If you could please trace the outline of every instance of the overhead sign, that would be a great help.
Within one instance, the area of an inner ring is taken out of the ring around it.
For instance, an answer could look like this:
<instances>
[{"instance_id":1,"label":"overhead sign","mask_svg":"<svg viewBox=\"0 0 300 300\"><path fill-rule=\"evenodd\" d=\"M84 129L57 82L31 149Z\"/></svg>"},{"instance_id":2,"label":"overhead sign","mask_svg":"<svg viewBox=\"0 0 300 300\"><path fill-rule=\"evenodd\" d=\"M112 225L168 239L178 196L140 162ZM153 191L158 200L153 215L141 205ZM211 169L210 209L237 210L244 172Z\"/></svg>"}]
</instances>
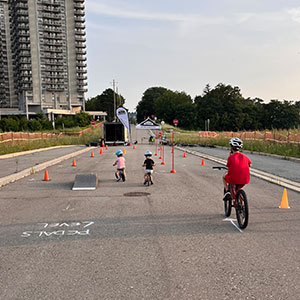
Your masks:
<instances>
[{"instance_id":1,"label":"overhead sign","mask_svg":"<svg viewBox=\"0 0 300 300\"><path fill-rule=\"evenodd\" d=\"M121 123L127 128L128 132L130 132L130 127L128 113L127 109L123 107L119 107L116 111L116 114Z\"/></svg>"},{"instance_id":2,"label":"overhead sign","mask_svg":"<svg viewBox=\"0 0 300 300\"><path fill-rule=\"evenodd\" d=\"M135 129L145 129L160 130L161 128L162 127L153 121L153 120L148 117L147 119L143 121L135 127L137 128Z\"/></svg>"}]
</instances>

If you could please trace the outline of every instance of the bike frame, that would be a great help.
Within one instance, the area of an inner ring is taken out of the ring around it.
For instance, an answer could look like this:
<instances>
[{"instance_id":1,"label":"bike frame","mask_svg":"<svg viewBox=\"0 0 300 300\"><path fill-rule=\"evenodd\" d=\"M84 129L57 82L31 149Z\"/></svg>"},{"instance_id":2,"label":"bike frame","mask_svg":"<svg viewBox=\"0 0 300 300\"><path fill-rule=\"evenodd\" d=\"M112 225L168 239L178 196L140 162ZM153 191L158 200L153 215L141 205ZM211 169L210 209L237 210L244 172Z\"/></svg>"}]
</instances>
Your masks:
<instances>
[{"instance_id":1,"label":"bike frame","mask_svg":"<svg viewBox=\"0 0 300 300\"><path fill-rule=\"evenodd\" d=\"M232 205L235 209L237 205L237 202L236 195L238 191L242 189L244 185L234 184L229 184L230 188L230 191L233 202Z\"/></svg>"}]
</instances>

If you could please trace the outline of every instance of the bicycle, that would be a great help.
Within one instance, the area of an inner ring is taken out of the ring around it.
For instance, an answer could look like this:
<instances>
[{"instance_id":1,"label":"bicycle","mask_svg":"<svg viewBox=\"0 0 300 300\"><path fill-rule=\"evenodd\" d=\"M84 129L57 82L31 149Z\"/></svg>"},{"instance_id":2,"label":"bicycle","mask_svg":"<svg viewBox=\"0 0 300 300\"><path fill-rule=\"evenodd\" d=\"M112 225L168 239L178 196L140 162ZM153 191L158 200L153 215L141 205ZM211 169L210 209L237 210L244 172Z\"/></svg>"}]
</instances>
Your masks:
<instances>
[{"instance_id":1,"label":"bicycle","mask_svg":"<svg viewBox=\"0 0 300 300\"><path fill-rule=\"evenodd\" d=\"M225 198L224 202L224 206L225 216L228 217L230 216L232 207L234 207L236 211L236 215L238 224L241 229L245 229L246 228L248 224L249 214L248 202L246 194L244 190L242 189L244 185L234 184L229 184L229 190L231 195L231 199L226 200ZM213 167L213 169L226 169L227 171L227 167ZM224 194L227 192L224 187Z\"/></svg>"},{"instance_id":2,"label":"bicycle","mask_svg":"<svg viewBox=\"0 0 300 300\"><path fill-rule=\"evenodd\" d=\"M124 173L123 170L119 170L119 178L122 179L123 182L125 182L126 178ZM118 180L117 174L116 172L115 175Z\"/></svg>"},{"instance_id":3,"label":"bicycle","mask_svg":"<svg viewBox=\"0 0 300 300\"><path fill-rule=\"evenodd\" d=\"M145 174L147 175L145 181L145 183L144 184L148 186L149 186L151 182L150 173Z\"/></svg>"}]
</instances>

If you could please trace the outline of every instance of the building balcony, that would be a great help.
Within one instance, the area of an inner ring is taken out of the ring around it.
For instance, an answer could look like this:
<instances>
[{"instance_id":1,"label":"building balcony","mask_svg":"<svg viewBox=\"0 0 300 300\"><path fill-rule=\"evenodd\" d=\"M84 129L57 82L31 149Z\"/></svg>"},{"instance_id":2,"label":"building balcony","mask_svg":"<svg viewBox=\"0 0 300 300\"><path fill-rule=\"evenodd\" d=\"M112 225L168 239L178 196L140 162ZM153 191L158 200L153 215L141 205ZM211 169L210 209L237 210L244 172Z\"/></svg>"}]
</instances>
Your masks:
<instances>
[{"instance_id":1,"label":"building balcony","mask_svg":"<svg viewBox=\"0 0 300 300\"><path fill-rule=\"evenodd\" d=\"M53 13L59 13L61 12L60 8L50 6L46 6L46 5L42 7L42 11Z\"/></svg>"},{"instance_id":2,"label":"building balcony","mask_svg":"<svg viewBox=\"0 0 300 300\"><path fill-rule=\"evenodd\" d=\"M76 54L86 55L87 51L86 53L86 50L81 50L83 49L79 48L77 49L76 50Z\"/></svg>"},{"instance_id":3,"label":"building balcony","mask_svg":"<svg viewBox=\"0 0 300 300\"><path fill-rule=\"evenodd\" d=\"M60 5L59 1L54 1L56 0L52 1L54 0L44 0L43 3L44 4L55 6L60 6Z\"/></svg>"},{"instance_id":4,"label":"building balcony","mask_svg":"<svg viewBox=\"0 0 300 300\"><path fill-rule=\"evenodd\" d=\"M83 30L76 30L75 28L75 34L79 36L85 36L86 34L87 33Z\"/></svg>"},{"instance_id":5,"label":"building balcony","mask_svg":"<svg viewBox=\"0 0 300 300\"><path fill-rule=\"evenodd\" d=\"M77 16L74 17L75 22L79 22L84 23L85 22L85 18Z\"/></svg>"},{"instance_id":6,"label":"building balcony","mask_svg":"<svg viewBox=\"0 0 300 300\"><path fill-rule=\"evenodd\" d=\"M85 69L78 69L80 70L76 70L77 74L85 74L87 73L87 70ZM80 76L81 75L79 75L79 76Z\"/></svg>"},{"instance_id":7,"label":"building balcony","mask_svg":"<svg viewBox=\"0 0 300 300\"><path fill-rule=\"evenodd\" d=\"M44 33L43 36L45 39L50 39L61 40L63 38L62 34L55 34L51 35L48 33Z\"/></svg>"},{"instance_id":8,"label":"building balcony","mask_svg":"<svg viewBox=\"0 0 300 300\"><path fill-rule=\"evenodd\" d=\"M76 55L76 60L79 61L86 61L87 59L87 57L85 56L80 55Z\"/></svg>"},{"instance_id":9,"label":"building balcony","mask_svg":"<svg viewBox=\"0 0 300 300\"><path fill-rule=\"evenodd\" d=\"M83 67L87 67L87 64L82 62L83 61L77 61L76 64L77 67ZM81 70L80 68L78 69Z\"/></svg>"},{"instance_id":10,"label":"building balcony","mask_svg":"<svg viewBox=\"0 0 300 300\"><path fill-rule=\"evenodd\" d=\"M85 8L84 3L85 2L75 2L74 0L74 8L77 9L84 9Z\"/></svg>"},{"instance_id":11,"label":"building balcony","mask_svg":"<svg viewBox=\"0 0 300 300\"><path fill-rule=\"evenodd\" d=\"M85 10L79 9L78 10L74 10L74 15L77 16L85 16Z\"/></svg>"},{"instance_id":12,"label":"building balcony","mask_svg":"<svg viewBox=\"0 0 300 300\"><path fill-rule=\"evenodd\" d=\"M88 91L88 89L82 87L78 87L77 90L79 92L84 93Z\"/></svg>"},{"instance_id":13,"label":"building balcony","mask_svg":"<svg viewBox=\"0 0 300 300\"><path fill-rule=\"evenodd\" d=\"M61 18L62 17L58 14L46 13L42 13L42 17L45 18L56 20L60 20Z\"/></svg>"},{"instance_id":14,"label":"building balcony","mask_svg":"<svg viewBox=\"0 0 300 300\"><path fill-rule=\"evenodd\" d=\"M75 47L78 48L86 48L86 45L85 44L81 42L77 42L76 44L75 42Z\"/></svg>"},{"instance_id":15,"label":"building balcony","mask_svg":"<svg viewBox=\"0 0 300 300\"><path fill-rule=\"evenodd\" d=\"M82 42L86 42L86 38L81 36L75 35L75 40L78 41Z\"/></svg>"}]
</instances>

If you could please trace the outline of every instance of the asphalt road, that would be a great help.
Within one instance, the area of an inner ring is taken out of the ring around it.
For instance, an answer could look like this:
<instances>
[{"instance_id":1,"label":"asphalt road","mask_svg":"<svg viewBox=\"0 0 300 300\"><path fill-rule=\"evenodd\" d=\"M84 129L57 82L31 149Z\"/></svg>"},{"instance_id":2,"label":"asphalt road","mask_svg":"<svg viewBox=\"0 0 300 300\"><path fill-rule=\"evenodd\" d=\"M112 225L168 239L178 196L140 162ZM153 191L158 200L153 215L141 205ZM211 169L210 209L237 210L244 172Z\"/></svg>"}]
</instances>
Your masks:
<instances>
[{"instance_id":1,"label":"asphalt road","mask_svg":"<svg viewBox=\"0 0 300 300\"><path fill-rule=\"evenodd\" d=\"M279 209L283 188L252 177L251 182L245 189L249 199L250 211L249 226L241 233L230 222L224 221L222 195L221 171L211 170L216 164L205 160L205 166L201 166L201 158L189 155L184 159L182 151L175 151L175 174L171 173L171 148L165 147L165 165L161 165L161 160L155 157L154 185L149 187L143 186L143 153L149 149L155 152L155 146L137 144L136 149L126 147L127 182L116 182L114 176L115 147L111 147L101 155L97 152L93 158L87 152L76 157L77 167L71 167L72 159L47 168L51 181L43 181L43 172L39 172L0 188L0 299L10 300L57 299L128 299L132 300L153 299L171 300L188 299L299 299L300 287L300 217L300 201L299 193L288 191L288 198L291 209ZM100 181L96 191L71 191L77 173L96 173ZM142 131L138 135L147 135Z\"/></svg>"}]
</instances>

